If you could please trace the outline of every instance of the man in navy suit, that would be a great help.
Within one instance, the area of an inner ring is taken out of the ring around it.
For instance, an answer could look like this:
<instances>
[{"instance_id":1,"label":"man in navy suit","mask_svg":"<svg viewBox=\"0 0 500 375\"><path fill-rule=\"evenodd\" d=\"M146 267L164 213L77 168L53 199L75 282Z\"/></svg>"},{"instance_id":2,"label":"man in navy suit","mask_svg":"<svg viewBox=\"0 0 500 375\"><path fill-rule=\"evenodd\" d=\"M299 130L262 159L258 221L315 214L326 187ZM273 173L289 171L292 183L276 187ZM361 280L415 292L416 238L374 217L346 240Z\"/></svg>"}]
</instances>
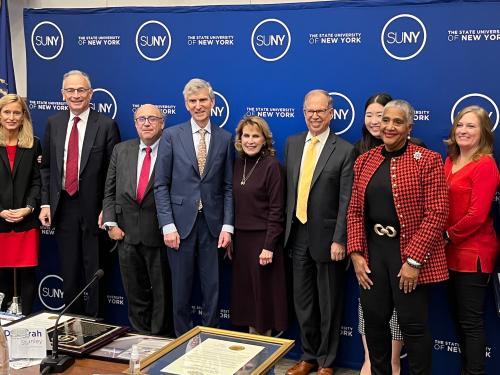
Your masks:
<instances>
[{"instance_id":1,"label":"man in navy suit","mask_svg":"<svg viewBox=\"0 0 500 375\"><path fill-rule=\"evenodd\" d=\"M58 247L60 262L60 270L63 280L64 302L68 304L88 281L92 278L99 267L99 235L98 218L101 212L106 174L113 149L120 140L120 136L116 121L90 108L92 93L90 78L87 74L74 69L64 75L61 93L68 106L68 110L60 112L48 118L43 141L43 155L41 167L42 188L41 193L41 210L39 218L43 226L55 226L55 235ZM72 306L71 312L96 316L99 310L99 297L98 288L95 283L89 290L85 307L82 298Z\"/></svg>"},{"instance_id":2,"label":"man in navy suit","mask_svg":"<svg viewBox=\"0 0 500 375\"><path fill-rule=\"evenodd\" d=\"M172 275L173 310L175 334L179 336L192 328L191 311L191 298L194 274L196 269L200 279L203 302L202 325L207 326L217 326L219 318L218 304L219 286L219 253L217 248L225 248L230 244L233 231L232 175L233 161L233 145L230 133L210 122L210 115L216 99L210 83L200 79L192 79L186 85L183 92L186 107L191 115L191 120L166 129L163 133L160 141L155 176L155 197L159 223L163 231L164 241L168 248L168 257Z\"/></svg>"}]
</instances>

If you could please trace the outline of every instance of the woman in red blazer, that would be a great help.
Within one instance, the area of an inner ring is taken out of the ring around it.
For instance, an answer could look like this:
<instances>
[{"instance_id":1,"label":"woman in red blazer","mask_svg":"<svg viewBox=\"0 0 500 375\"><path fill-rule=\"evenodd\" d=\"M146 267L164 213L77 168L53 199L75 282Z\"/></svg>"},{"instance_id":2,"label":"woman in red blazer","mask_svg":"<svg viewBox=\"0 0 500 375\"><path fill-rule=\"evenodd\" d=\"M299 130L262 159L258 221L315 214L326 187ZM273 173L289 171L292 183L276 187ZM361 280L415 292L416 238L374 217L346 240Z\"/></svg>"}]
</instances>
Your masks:
<instances>
[{"instance_id":1,"label":"woman in red blazer","mask_svg":"<svg viewBox=\"0 0 500 375\"><path fill-rule=\"evenodd\" d=\"M450 209L447 227L445 235L448 241L446 248L448 267L450 271L450 294L453 314L456 320L461 351L463 358L463 369L465 374L485 374L485 340L483 315L486 290L495 263L499 248L489 211L500 180L498 169L492 155L493 136L491 122L487 112L479 106L469 106L460 111L453 123L449 138L445 142L448 146L448 155L444 168L449 191Z\"/></svg>"},{"instance_id":2,"label":"woman in red blazer","mask_svg":"<svg viewBox=\"0 0 500 375\"><path fill-rule=\"evenodd\" d=\"M448 198L441 158L437 153L408 142L413 122L414 111L410 104L402 100L393 100L384 107L380 129L383 145L374 148L360 156L356 161L354 169L354 181L348 215L348 250L361 288L360 298L365 320L365 330L371 365L372 374L391 374L391 337L389 323L394 306L398 313L399 322L408 354L410 374L431 374L432 339L428 325L429 284L448 279L443 234L448 214Z\"/></svg>"},{"instance_id":3,"label":"woman in red blazer","mask_svg":"<svg viewBox=\"0 0 500 375\"><path fill-rule=\"evenodd\" d=\"M38 139L33 136L33 130L30 116L26 104L21 97L14 94L7 94L0 99L0 250L0 290L7 295L4 304L9 301L12 294L13 285L12 268L18 268L17 276L18 288L21 294L22 312L25 316L31 312L32 306L36 293L36 279L35 268L38 264L39 232L38 212L40 189L39 157L41 153L41 148Z\"/></svg>"}]
</instances>

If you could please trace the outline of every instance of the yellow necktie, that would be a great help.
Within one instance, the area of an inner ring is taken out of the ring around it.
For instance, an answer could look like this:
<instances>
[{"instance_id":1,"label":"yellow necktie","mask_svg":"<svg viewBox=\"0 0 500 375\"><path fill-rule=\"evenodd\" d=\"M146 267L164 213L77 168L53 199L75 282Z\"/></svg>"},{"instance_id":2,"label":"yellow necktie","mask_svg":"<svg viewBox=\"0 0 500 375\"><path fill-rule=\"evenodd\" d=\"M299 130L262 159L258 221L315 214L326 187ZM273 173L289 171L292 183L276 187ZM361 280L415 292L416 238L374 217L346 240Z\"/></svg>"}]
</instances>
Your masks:
<instances>
[{"instance_id":1,"label":"yellow necktie","mask_svg":"<svg viewBox=\"0 0 500 375\"><path fill-rule=\"evenodd\" d=\"M316 162L316 145L319 141L316 137L312 137L310 141L304 157L302 169L299 180L297 199L296 216L301 223L305 224L307 221L307 212L308 198Z\"/></svg>"}]
</instances>

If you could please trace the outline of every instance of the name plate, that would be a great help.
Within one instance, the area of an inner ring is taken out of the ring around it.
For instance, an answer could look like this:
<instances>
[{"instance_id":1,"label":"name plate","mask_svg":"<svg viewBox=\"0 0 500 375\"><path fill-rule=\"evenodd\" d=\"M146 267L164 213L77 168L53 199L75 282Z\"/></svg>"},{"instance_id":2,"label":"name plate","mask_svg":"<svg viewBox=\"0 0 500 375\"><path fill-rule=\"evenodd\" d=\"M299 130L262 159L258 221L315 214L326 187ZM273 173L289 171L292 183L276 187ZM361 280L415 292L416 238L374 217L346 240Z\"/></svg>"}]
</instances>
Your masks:
<instances>
[{"instance_id":1,"label":"name plate","mask_svg":"<svg viewBox=\"0 0 500 375\"><path fill-rule=\"evenodd\" d=\"M11 360L28 358L33 359L40 359L46 357L47 347L47 334L45 328L13 328L5 327L4 331L8 341L10 358Z\"/></svg>"}]
</instances>

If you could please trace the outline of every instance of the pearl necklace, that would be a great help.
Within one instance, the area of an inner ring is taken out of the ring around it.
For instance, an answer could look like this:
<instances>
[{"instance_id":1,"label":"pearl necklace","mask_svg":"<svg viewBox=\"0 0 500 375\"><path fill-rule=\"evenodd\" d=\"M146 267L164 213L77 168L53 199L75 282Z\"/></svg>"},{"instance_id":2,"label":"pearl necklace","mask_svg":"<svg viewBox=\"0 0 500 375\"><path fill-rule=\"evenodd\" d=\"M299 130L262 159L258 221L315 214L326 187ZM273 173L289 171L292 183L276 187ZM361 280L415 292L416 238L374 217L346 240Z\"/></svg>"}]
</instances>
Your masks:
<instances>
[{"instance_id":1,"label":"pearl necklace","mask_svg":"<svg viewBox=\"0 0 500 375\"><path fill-rule=\"evenodd\" d=\"M246 183L246 182L250 177L255 169L261 158L260 155L259 157L254 165L249 172L247 176L246 173L246 165L247 159L245 158L244 162L244 166L242 178L240 183L243 187Z\"/></svg>"}]
</instances>

